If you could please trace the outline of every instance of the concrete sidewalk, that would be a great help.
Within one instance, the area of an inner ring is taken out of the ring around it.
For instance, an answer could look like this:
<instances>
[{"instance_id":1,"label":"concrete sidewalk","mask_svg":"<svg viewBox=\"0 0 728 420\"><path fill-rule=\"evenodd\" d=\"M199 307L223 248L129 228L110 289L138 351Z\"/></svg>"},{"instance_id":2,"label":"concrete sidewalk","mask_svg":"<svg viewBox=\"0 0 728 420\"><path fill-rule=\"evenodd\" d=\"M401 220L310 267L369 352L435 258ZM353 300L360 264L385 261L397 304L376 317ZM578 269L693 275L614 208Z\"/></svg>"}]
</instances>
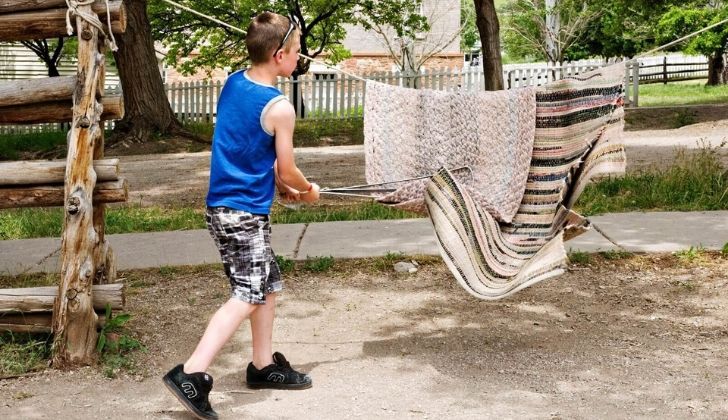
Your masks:
<instances>
[{"instance_id":1,"label":"concrete sidewalk","mask_svg":"<svg viewBox=\"0 0 728 420\"><path fill-rule=\"evenodd\" d=\"M322 256L332 256L338 258L356 258L382 256L390 252L413 254L438 255L436 240L429 219L408 219L410 220L338 222L280 225L274 225L272 239L274 249L278 255L293 259ZM633 252L673 252L699 246L709 249L721 249L728 240L728 211L694 212L620 213L589 218L605 235L625 250ZM115 253L119 270L168 266L219 263L220 257L206 230L108 235L109 240ZM24 240L0 241L0 274L13 275L28 273L59 271L60 238L44 238ZM592 230L566 243L567 248L572 251L593 252L620 249L593 228Z\"/></svg>"}]
</instances>

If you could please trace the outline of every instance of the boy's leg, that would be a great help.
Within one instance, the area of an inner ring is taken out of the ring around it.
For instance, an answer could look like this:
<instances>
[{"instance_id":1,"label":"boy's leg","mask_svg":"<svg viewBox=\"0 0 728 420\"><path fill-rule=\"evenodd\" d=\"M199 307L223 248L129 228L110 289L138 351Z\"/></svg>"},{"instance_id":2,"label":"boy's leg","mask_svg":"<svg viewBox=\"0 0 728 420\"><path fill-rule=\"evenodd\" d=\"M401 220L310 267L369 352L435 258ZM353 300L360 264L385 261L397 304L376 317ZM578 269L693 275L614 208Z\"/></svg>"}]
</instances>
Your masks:
<instances>
[{"instance_id":1,"label":"boy's leg","mask_svg":"<svg viewBox=\"0 0 728 420\"><path fill-rule=\"evenodd\" d=\"M276 293L271 293L266 296L266 301L264 305L260 305L250 316L252 336L253 356L252 360L255 367L261 369L273 363L272 354L273 354L272 345L272 333L275 314Z\"/></svg>"},{"instance_id":2,"label":"boy's leg","mask_svg":"<svg viewBox=\"0 0 728 420\"><path fill-rule=\"evenodd\" d=\"M253 316L260 305L256 305L245 302L235 298L231 298L214 314L207 327L204 334L193 353L184 365L184 371L187 373L200 372L206 372L215 357L221 349L248 316Z\"/></svg>"}]
</instances>

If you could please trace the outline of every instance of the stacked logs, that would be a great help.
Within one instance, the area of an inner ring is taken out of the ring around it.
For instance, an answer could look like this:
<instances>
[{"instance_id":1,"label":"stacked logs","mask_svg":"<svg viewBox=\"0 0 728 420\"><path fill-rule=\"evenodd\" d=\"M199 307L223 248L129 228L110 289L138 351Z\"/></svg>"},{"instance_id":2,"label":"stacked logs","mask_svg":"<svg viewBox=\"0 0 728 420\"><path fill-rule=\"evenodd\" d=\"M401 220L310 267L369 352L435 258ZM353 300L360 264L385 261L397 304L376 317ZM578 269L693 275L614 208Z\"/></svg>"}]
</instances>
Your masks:
<instances>
[{"instance_id":1,"label":"stacked logs","mask_svg":"<svg viewBox=\"0 0 728 420\"><path fill-rule=\"evenodd\" d=\"M58 38L68 36L66 25L66 13L67 9L65 0L0 0L0 42ZM111 28L114 34L119 34L125 31L127 22L126 11L122 2L117 0L108 2L111 19ZM98 16L100 21L107 25L106 1L98 0L91 5L92 12ZM75 31L76 25L72 25Z\"/></svg>"},{"instance_id":2,"label":"stacked logs","mask_svg":"<svg viewBox=\"0 0 728 420\"><path fill-rule=\"evenodd\" d=\"M37 207L60 206L64 205L64 178L66 170L66 161L21 161L0 163L0 209L28 207ZM93 201L97 204L105 203L126 202L128 195L128 185L126 179L119 178L118 159L102 159L94 161L94 166L97 177L97 182L94 189Z\"/></svg>"},{"instance_id":3,"label":"stacked logs","mask_svg":"<svg viewBox=\"0 0 728 420\"><path fill-rule=\"evenodd\" d=\"M32 288L0 289L0 332L7 331L29 333L51 333L53 306L58 293L58 287L30 287ZM93 306L94 310L99 314L97 324L103 324L104 320L103 314L108 303L112 310L121 310L125 304L124 287L122 283L98 285L92 286Z\"/></svg>"},{"instance_id":4,"label":"stacked logs","mask_svg":"<svg viewBox=\"0 0 728 420\"><path fill-rule=\"evenodd\" d=\"M0 164L0 208L55 206L64 206L64 227L61 251L61 280L58 288L0 289L0 329L54 333L53 365L59 367L75 364L90 364L95 358L97 328L101 318L96 312L104 309L109 291L114 295L112 309L120 309L123 304L122 286L118 284L105 284L115 281L115 262L113 253L105 238L104 203L127 201L127 182L118 176L118 161L103 159L104 141L103 121L123 117L123 102L120 96L104 96L105 60L106 49L104 37L110 32L120 34L126 30L126 12L121 0L98 0L91 4L71 0L0 0L0 42L46 39L69 36L67 25L71 26L78 39L78 65L76 76L0 83L0 124L26 124L56 122L70 122L68 137L68 154L65 162L21 162Z\"/></svg>"}]
</instances>

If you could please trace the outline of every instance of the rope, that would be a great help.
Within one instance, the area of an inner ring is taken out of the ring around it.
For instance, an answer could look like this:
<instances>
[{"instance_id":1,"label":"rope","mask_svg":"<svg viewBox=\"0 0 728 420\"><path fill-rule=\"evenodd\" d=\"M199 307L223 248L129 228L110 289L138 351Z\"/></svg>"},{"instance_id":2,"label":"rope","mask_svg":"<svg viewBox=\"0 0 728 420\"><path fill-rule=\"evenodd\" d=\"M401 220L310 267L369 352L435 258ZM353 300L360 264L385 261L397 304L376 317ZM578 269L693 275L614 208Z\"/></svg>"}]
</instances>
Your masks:
<instances>
[{"instance_id":1,"label":"rope","mask_svg":"<svg viewBox=\"0 0 728 420\"><path fill-rule=\"evenodd\" d=\"M107 20L107 25L109 30L109 34L108 36L104 30L104 26L96 14L89 13L79 10L78 7L91 5L96 0L65 0L68 8L66 14L66 28L69 36L73 34L73 27L71 23L71 13L81 18L99 30L103 34L106 45L113 51L117 51L118 50L111 26L111 19L109 5L109 0L105 0Z\"/></svg>"},{"instance_id":2,"label":"rope","mask_svg":"<svg viewBox=\"0 0 728 420\"><path fill-rule=\"evenodd\" d=\"M728 23L728 18L722 21L711 25L698 31L692 33L669 43L646 52L637 56L630 61L638 59L651 54L660 50L668 48L676 44L693 37L701 33L723 24Z\"/></svg>"}]
</instances>

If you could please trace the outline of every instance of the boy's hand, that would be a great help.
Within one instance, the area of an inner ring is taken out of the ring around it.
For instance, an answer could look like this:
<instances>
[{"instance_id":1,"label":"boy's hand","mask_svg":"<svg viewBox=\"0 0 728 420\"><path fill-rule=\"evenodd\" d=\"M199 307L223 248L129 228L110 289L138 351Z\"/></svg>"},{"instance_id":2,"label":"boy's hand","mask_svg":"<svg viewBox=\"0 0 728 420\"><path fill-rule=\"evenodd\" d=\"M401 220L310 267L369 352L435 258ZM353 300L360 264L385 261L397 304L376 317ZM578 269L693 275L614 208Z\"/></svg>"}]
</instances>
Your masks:
<instances>
[{"instance_id":1,"label":"boy's hand","mask_svg":"<svg viewBox=\"0 0 728 420\"><path fill-rule=\"evenodd\" d=\"M312 203L316 201L320 198L320 189L319 185L315 183L311 183L312 187L310 191L300 193L300 200L307 203Z\"/></svg>"},{"instance_id":2,"label":"boy's hand","mask_svg":"<svg viewBox=\"0 0 728 420\"><path fill-rule=\"evenodd\" d=\"M296 202L301 200L300 192L282 183L277 186L278 188L279 194L281 201L286 202Z\"/></svg>"}]
</instances>

